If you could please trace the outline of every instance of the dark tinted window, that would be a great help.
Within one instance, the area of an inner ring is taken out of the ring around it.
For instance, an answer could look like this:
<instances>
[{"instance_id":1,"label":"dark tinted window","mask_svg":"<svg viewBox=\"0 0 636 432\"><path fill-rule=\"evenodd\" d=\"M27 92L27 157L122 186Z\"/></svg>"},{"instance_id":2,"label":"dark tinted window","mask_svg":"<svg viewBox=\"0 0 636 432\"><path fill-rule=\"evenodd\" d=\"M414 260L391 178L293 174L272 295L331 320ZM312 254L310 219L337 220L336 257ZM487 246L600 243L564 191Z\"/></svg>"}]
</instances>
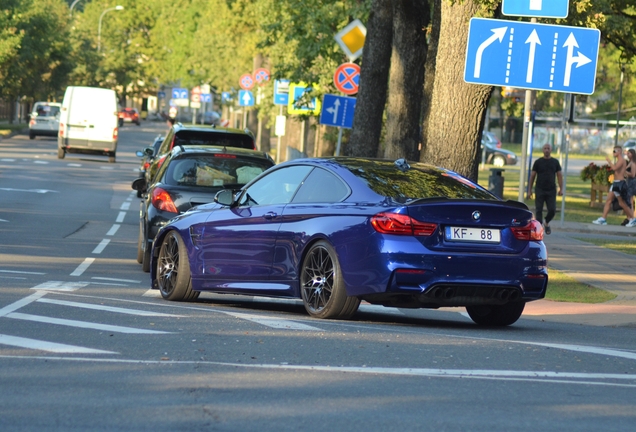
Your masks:
<instances>
[{"instance_id":1,"label":"dark tinted window","mask_svg":"<svg viewBox=\"0 0 636 432\"><path fill-rule=\"evenodd\" d=\"M241 198L241 205L255 205L284 204L289 203L300 185L312 168L309 166L292 166L276 170L260 179L245 190Z\"/></svg>"},{"instance_id":2,"label":"dark tinted window","mask_svg":"<svg viewBox=\"0 0 636 432\"><path fill-rule=\"evenodd\" d=\"M340 202L349 195L349 189L341 180L331 173L321 168L315 168L304 181L300 188L294 197L292 202L297 203L331 203Z\"/></svg>"},{"instance_id":3,"label":"dark tinted window","mask_svg":"<svg viewBox=\"0 0 636 432\"><path fill-rule=\"evenodd\" d=\"M162 182L171 185L195 187L231 187L238 188L244 185L272 166L272 162L262 159L237 156L225 154L211 155L196 154L171 160L162 178Z\"/></svg>"},{"instance_id":4,"label":"dark tinted window","mask_svg":"<svg viewBox=\"0 0 636 432\"><path fill-rule=\"evenodd\" d=\"M244 148L249 149L254 149L254 141L250 136L241 134L222 133L210 131L211 132L204 131L182 130L176 133L176 137L174 145L207 145Z\"/></svg>"},{"instance_id":5,"label":"dark tinted window","mask_svg":"<svg viewBox=\"0 0 636 432\"><path fill-rule=\"evenodd\" d=\"M36 105L35 107L35 111L38 115L38 117L55 117L60 111L60 107L56 106L44 105Z\"/></svg>"},{"instance_id":6,"label":"dark tinted window","mask_svg":"<svg viewBox=\"0 0 636 432\"><path fill-rule=\"evenodd\" d=\"M355 175L367 183L372 190L381 195L393 198L400 202L416 199L426 198L445 197L451 199L479 199L498 200L480 186L462 177L458 174L420 163L411 163L410 168L404 170L398 169L392 161L374 161L359 159L347 160L349 161L337 160L346 167Z\"/></svg>"}]
</instances>

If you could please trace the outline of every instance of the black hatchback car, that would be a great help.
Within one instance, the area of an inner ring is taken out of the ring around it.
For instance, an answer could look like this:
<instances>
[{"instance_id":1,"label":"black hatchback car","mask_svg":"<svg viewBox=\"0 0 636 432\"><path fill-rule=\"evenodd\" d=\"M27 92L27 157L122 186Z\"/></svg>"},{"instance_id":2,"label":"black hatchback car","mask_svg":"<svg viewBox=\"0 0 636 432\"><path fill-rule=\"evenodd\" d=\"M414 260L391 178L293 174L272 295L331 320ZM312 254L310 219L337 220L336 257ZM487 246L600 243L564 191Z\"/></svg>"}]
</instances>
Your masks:
<instances>
[{"instance_id":1,"label":"black hatchback car","mask_svg":"<svg viewBox=\"0 0 636 432\"><path fill-rule=\"evenodd\" d=\"M156 151L146 172L146 180L150 182L161 166L169 153L175 146L198 145L239 148L256 150L255 139L253 135L248 129L242 130L238 129L199 125L184 125L180 123L176 123L167 134L158 150Z\"/></svg>"},{"instance_id":2,"label":"black hatchback car","mask_svg":"<svg viewBox=\"0 0 636 432\"><path fill-rule=\"evenodd\" d=\"M149 272L151 246L158 230L174 217L198 205L213 202L216 193L223 189L237 190L275 164L267 153L246 149L218 146L183 145L179 144L166 156L153 181L149 184L145 178L139 178L132 183L132 188L142 193L143 197L140 207L140 228L138 243L137 261L142 264L143 271Z\"/></svg>"}]
</instances>

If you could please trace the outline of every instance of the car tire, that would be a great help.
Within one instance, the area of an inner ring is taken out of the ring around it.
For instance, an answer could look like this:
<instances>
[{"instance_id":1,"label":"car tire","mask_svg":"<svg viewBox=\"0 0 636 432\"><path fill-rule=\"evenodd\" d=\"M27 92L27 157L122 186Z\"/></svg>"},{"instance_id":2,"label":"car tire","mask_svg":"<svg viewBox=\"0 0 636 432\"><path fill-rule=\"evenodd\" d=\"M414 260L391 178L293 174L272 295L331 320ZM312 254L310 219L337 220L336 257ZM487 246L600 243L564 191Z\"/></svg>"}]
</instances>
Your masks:
<instances>
[{"instance_id":1,"label":"car tire","mask_svg":"<svg viewBox=\"0 0 636 432\"><path fill-rule=\"evenodd\" d=\"M466 307L467 312L472 320L478 325L487 326L494 326L499 327L511 325L519 319L525 307L525 302L521 301L513 302L502 305L482 306L470 306Z\"/></svg>"},{"instance_id":2,"label":"car tire","mask_svg":"<svg viewBox=\"0 0 636 432\"><path fill-rule=\"evenodd\" d=\"M325 241L318 241L311 246L304 258L300 272L300 284L302 299L306 310L311 317L326 319L330 318L341 319L347 319L352 317L358 309L360 301L357 297L348 296L341 270L335 251L331 245Z\"/></svg>"},{"instance_id":3,"label":"car tire","mask_svg":"<svg viewBox=\"0 0 636 432\"><path fill-rule=\"evenodd\" d=\"M58 153L57 155L58 159L64 159L65 155L65 150L62 148L58 147Z\"/></svg>"},{"instance_id":4,"label":"car tire","mask_svg":"<svg viewBox=\"0 0 636 432\"><path fill-rule=\"evenodd\" d=\"M499 155L495 155L492 160L492 164L496 167L501 167L505 166L506 162L505 158L503 156Z\"/></svg>"},{"instance_id":5,"label":"car tire","mask_svg":"<svg viewBox=\"0 0 636 432\"><path fill-rule=\"evenodd\" d=\"M199 291L192 291L192 280L186 248L181 236L176 231L170 231L166 235L162 242L159 252L156 275L158 287L163 298L172 301L191 301L199 297Z\"/></svg>"},{"instance_id":6,"label":"car tire","mask_svg":"<svg viewBox=\"0 0 636 432\"><path fill-rule=\"evenodd\" d=\"M36 135L35 133L31 132L29 134L29 139L31 140L35 139Z\"/></svg>"},{"instance_id":7,"label":"car tire","mask_svg":"<svg viewBox=\"0 0 636 432\"><path fill-rule=\"evenodd\" d=\"M141 265L142 263L142 271L146 273L150 273L151 255L152 247L150 243L146 242L145 246L145 250L143 251L142 260Z\"/></svg>"},{"instance_id":8,"label":"car tire","mask_svg":"<svg viewBox=\"0 0 636 432\"><path fill-rule=\"evenodd\" d=\"M140 226L138 239L137 252L137 258L136 258L138 263L141 264L143 263L143 257L144 251L142 247L143 242L144 240L142 231Z\"/></svg>"}]
</instances>

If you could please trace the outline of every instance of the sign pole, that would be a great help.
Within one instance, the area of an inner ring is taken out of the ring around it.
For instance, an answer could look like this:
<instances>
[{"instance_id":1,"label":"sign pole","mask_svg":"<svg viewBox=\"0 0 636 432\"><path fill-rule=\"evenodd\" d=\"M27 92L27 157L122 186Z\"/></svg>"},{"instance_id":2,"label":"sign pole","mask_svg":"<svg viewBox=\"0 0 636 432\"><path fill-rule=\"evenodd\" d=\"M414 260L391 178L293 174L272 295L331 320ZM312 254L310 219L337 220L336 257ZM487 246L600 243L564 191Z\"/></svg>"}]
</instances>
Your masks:
<instances>
[{"instance_id":1,"label":"sign pole","mask_svg":"<svg viewBox=\"0 0 636 432\"><path fill-rule=\"evenodd\" d=\"M341 149L341 145L342 139L343 129L342 127L338 127L339 130L338 135L337 147L336 148L335 156L340 156Z\"/></svg>"},{"instance_id":2,"label":"sign pole","mask_svg":"<svg viewBox=\"0 0 636 432\"><path fill-rule=\"evenodd\" d=\"M276 161L277 165L281 160L280 156L281 150L281 137L280 134L277 138L277 144L276 157ZM281 105L279 105L279 116L282 116L283 114L283 106Z\"/></svg>"},{"instance_id":3,"label":"sign pole","mask_svg":"<svg viewBox=\"0 0 636 432\"><path fill-rule=\"evenodd\" d=\"M520 168L519 186L518 195L518 201L523 202L526 195L527 159L529 135L532 112L532 106L534 95L534 91L530 90L526 90L525 94L524 113L524 122L521 153L522 157ZM537 22L536 18L532 18L530 23L535 23Z\"/></svg>"}]
</instances>

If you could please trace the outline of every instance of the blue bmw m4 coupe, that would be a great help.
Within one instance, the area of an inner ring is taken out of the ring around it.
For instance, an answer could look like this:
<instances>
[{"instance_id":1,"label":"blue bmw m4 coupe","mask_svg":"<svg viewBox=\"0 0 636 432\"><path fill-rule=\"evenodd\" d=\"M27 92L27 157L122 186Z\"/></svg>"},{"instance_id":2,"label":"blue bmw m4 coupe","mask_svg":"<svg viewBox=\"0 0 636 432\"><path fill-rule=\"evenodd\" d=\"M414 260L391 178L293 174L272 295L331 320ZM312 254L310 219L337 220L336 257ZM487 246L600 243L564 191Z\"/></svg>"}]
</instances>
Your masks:
<instances>
[{"instance_id":1,"label":"blue bmw m4 coupe","mask_svg":"<svg viewBox=\"0 0 636 432\"><path fill-rule=\"evenodd\" d=\"M239 190L221 190L212 203L199 206L173 219L159 231L153 244L151 263L152 288L159 289L164 299L180 301L195 300L202 291L302 299L309 316L320 318L350 318L355 314L361 301L392 307L415 308L464 307L473 321L480 325L501 326L513 324L521 316L526 302L545 297L548 279L546 247L543 242L543 228L523 203L501 200L479 185L451 171L427 164L359 158L332 157L294 160L272 167Z\"/></svg>"}]
</instances>

